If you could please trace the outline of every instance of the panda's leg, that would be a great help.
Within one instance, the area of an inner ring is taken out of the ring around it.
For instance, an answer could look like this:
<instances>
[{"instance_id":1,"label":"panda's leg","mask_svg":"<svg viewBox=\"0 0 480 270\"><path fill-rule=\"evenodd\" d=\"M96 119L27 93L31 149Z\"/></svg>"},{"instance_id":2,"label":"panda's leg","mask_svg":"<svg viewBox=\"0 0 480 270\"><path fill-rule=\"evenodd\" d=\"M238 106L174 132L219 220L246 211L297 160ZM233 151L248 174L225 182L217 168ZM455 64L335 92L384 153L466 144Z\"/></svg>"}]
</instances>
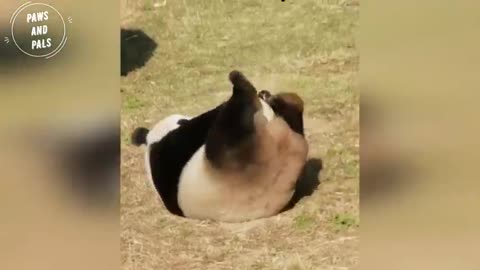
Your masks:
<instances>
[{"instance_id":1,"label":"panda's leg","mask_svg":"<svg viewBox=\"0 0 480 270\"><path fill-rule=\"evenodd\" d=\"M245 77L241 72L233 71L229 74L229 78L233 86L233 93L220 112L207 137L205 150L207 158L212 165L220 168L236 164L246 164L252 156L255 144L255 138L256 124L259 118L255 115L262 107L255 88Z\"/></svg>"},{"instance_id":2,"label":"panda's leg","mask_svg":"<svg viewBox=\"0 0 480 270\"><path fill-rule=\"evenodd\" d=\"M301 135L304 136L304 128L303 117L304 103L302 99L297 94L289 92L272 95L268 90L263 90L259 92L259 97L268 103L276 114L284 119L292 130Z\"/></svg>"}]
</instances>

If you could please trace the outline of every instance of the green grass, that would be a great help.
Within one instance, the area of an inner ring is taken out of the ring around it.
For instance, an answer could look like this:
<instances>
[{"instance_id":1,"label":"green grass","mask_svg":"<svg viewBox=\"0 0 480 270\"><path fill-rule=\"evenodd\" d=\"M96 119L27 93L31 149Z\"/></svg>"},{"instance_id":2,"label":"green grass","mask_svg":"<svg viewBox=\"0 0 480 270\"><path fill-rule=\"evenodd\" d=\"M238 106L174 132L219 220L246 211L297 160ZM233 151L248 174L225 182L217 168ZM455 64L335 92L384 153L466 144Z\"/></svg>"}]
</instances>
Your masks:
<instances>
[{"instance_id":1,"label":"green grass","mask_svg":"<svg viewBox=\"0 0 480 270\"><path fill-rule=\"evenodd\" d=\"M127 110L128 111L140 109L145 107L148 103L147 101L143 99L139 99L138 97L131 95L124 97L123 109Z\"/></svg>"},{"instance_id":2,"label":"green grass","mask_svg":"<svg viewBox=\"0 0 480 270\"><path fill-rule=\"evenodd\" d=\"M313 224L314 226L315 220L313 217L303 214L299 215L300 216L295 217L294 221L295 227L299 230L305 230L311 228Z\"/></svg>"},{"instance_id":3,"label":"green grass","mask_svg":"<svg viewBox=\"0 0 480 270\"><path fill-rule=\"evenodd\" d=\"M359 224L357 217L351 214L347 213L343 214L339 214L335 215L334 222L335 227L337 231L347 230L347 229L358 226Z\"/></svg>"},{"instance_id":4,"label":"green grass","mask_svg":"<svg viewBox=\"0 0 480 270\"><path fill-rule=\"evenodd\" d=\"M358 6L351 1L333 1L299 0L294 1L222 0L203 1L169 0L165 6L157 8L153 6L154 1L130 1L133 12L129 12L128 25L143 30L159 44L146 66L122 78L122 229L121 248L123 269L331 269L350 268L358 265L359 127L359 95L356 83L359 60L354 38L358 23ZM157 196L146 182L142 150L129 145L129 135L136 126L150 126L163 117L173 113L196 115L216 106L230 95L231 87L227 77L233 68L242 71L260 89L268 89L273 92L294 91L304 99L306 136L310 146L310 156L323 158L324 166L320 178L322 182L315 193L299 202L294 209L271 218L240 224L227 224L179 219L168 214Z\"/></svg>"}]
</instances>

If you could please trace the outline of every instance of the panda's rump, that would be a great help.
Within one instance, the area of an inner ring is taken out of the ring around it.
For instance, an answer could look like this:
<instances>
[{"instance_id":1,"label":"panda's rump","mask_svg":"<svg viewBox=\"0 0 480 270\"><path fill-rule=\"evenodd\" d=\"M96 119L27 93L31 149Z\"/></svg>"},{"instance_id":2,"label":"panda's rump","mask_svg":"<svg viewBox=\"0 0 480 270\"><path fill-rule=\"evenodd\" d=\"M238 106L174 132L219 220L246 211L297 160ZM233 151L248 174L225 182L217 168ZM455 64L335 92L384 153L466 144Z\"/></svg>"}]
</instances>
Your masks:
<instances>
[{"instance_id":1,"label":"panda's rump","mask_svg":"<svg viewBox=\"0 0 480 270\"><path fill-rule=\"evenodd\" d=\"M306 158L307 148L303 138L289 129L287 124L281 118L276 118L267 123L265 129L258 134L258 151L259 159L245 166L242 171L234 170L227 171L212 167L205 156L205 146L201 147L187 164L183 170L180 178L178 198L180 206L186 217L202 219L212 219L231 222L237 222L271 216L277 213L286 205L293 195L293 188Z\"/></svg>"}]
</instances>

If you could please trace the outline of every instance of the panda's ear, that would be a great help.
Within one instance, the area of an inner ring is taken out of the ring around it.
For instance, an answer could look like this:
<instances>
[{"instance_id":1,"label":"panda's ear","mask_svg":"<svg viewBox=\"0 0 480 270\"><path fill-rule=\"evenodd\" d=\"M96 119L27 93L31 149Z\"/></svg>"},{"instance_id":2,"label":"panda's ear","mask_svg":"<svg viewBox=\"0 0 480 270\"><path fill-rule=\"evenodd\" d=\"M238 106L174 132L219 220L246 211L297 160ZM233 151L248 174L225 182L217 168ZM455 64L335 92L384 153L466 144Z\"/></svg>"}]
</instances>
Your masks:
<instances>
[{"instance_id":1,"label":"panda's ear","mask_svg":"<svg viewBox=\"0 0 480 270\"><path fill-rule=\"evenodd\" d=\"M180 125L180 126L185 124L189 122L189 120L187 119L181 119L177 121L177 124Z\"/></svg>"}]
</instances>

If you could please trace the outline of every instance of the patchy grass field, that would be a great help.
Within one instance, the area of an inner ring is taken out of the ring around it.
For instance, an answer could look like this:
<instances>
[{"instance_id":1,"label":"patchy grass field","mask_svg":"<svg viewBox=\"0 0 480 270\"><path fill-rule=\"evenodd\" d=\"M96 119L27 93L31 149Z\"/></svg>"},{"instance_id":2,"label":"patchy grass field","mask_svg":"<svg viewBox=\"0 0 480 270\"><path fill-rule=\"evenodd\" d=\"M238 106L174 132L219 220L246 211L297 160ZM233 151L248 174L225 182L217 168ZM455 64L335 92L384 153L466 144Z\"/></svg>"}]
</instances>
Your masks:
<instances>
[{"instance_id":1,"label":"patchy grass field","mask_svg":"<svg viewBox=\"0 0 480 270\"><path fill-rule=\"evenodd\" d=\"M359 186L359 94L355 85L358 69L358 55L355 47L354 36L359 17L357 1L306 0L266 1L252 0L172 1L135 0L123 2L122 27L141 29L159 44L153 56L146 65L122 78L122 127L121 252L123 269L142 270L149 269L237 269L352 269L358 265ZM218 104L230 95L231 87L227 77L232 68L245 73L257 87L278 91L295 91L303 97L306 103L305 122L311 157L321 157L325 165L319 176L321 183L314 194L301 200L296 207L275 217L239 224L231 224L183 219L170 215L163 206L160 199L147 183L143 160L143 151L129 144L129 134L139 125L150 126L164 116L174 113L196 115Z\"/></svg>"}]
</instances>

